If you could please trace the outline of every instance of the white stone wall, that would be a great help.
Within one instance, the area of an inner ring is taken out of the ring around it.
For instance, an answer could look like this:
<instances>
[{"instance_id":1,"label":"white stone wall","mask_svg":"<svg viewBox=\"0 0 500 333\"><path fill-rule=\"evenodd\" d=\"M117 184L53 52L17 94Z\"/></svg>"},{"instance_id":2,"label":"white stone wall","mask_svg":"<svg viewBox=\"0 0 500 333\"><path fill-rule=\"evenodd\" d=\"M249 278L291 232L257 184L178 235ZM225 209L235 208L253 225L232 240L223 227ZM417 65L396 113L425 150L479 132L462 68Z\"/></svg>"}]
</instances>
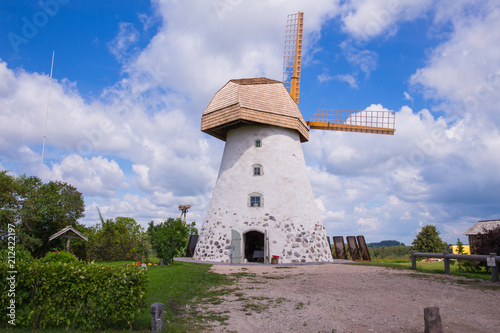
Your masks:
<instances>
[{"instance_id":1,"label":"white stone wall","mask_svg":"<svg viewBox=\"0 0 500 333\"><path fill-rule=\"evenodd\" d=\"M288 129L271 126L249 126L233 130L228 133L219 173L211 202L204 222L193 259L230 263L231 255L231 229L238 231L242 238L246 232L254 230L262 232L267 231L270 255L279 255L279 263L302 262L324 262L332 260L324 228L315 202L307 172L298 132ZM249 196L252 192L262 194L263 202L262 207L249 207ZM262 176L253 176L253 167L256 163L262 165ZM261 148L254 147L257 139L261 140ZM244 254L244 245L242 240L241 253Z\"/></svg>"}]
</instances>

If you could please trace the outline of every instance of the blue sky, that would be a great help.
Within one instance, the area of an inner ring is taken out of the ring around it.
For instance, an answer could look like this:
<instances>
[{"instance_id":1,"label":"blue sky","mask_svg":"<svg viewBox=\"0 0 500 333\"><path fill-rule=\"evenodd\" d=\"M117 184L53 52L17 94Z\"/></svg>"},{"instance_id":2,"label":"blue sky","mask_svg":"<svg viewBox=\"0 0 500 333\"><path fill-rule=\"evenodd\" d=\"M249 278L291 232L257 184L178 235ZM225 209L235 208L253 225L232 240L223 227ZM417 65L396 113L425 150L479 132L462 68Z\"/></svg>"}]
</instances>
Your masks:
<instances>
[{"instance_id":1,"label":"blue sky","mask_svg":"<svg viewBox=\"0 0 500 333\"><path fill-rule=\"evenodd\" d=\"M364 0L350 1L219 0L201 1L83 1L66 0L6 1L0 3L0 166L15 175L28 174L39 175L52 50L55 58L43 172L44 180L61 180L73 184L84 194L87 210L83 223L91 225L98 221L97 205L105 217L132 216L145 227L149 221L180 215L176 205L190 203L193 207L187 216L201 227L217 174L224 143L199 131L201 115L216 91L230 79L263 76L281 80L284 32L287 15L302 10L306 18L300 108L306 120L319 108L357 109L380 108L397 111L395 136L313 131L303 147L313 189L328 235L364 235L369 243L393 238L409 245L423 225L435 224L446 242L453 243L471 225L479 220L499 218L500 144L498 105L500 101L500 7L497 1Z\"/></svg>"}]
</instances>

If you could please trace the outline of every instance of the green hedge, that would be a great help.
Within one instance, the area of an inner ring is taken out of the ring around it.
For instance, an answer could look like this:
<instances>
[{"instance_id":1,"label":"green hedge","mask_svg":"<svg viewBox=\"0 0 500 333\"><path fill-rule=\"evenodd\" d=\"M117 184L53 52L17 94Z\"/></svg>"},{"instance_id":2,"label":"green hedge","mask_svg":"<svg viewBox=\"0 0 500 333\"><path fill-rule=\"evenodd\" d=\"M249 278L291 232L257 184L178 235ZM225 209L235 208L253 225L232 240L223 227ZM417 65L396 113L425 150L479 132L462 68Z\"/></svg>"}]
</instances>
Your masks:
<instances>
[{"instance_id":1,"label":"green hedge","mask_svg":"<svg viewBox=\"0 0 500 333\"><path fill-rule=\"evenodd\" d=\"M92 330L107 328L129 328L143 308L147 281L146 271L141 268L132 266L107 266L95 264L50 262L48 263L34 262L30 264L21 262L16 265L15 310L15 319L16 327L33 328L64 328L69 329ZM0 311L2 318L9 320L8 314L12 293L10 289L10 283L2 283L0 299ZM6 281L9 276L7 265L1 263L0 268L0 281ZM9 323L2 319L0 323L0 327L12 327Z\"/></svg>"}]
</instances>

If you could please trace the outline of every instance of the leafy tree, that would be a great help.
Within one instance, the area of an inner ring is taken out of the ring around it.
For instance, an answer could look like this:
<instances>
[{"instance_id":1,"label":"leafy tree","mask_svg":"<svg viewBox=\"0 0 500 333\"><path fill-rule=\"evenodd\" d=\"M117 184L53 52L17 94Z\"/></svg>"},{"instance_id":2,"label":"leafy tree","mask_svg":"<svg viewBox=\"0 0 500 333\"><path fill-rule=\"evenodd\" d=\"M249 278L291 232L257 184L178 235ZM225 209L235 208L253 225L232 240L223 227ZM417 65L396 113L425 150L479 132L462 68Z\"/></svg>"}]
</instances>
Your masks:
<instances>
[{"instance_id":1,"label":"leafy tree","mask_svg":"<svg viewBox=\"0 0 500 333\"><path fill-rule=\"evenodd\" d=\"M5 237L9 223L16 225L16 235L20 244L31 252L35 256L41 256L52 248L63 248L64 239L55 239L49 244L49 237L63 228L69 225L76 227L79 219L84 216L84 203L82 195L76 188L64 182L55 181L44 183L37 177L24 175L16 178L9 175L3 170L0 174L0 238L2 243L7 242Z\"/></svg>"},{"instance_id":2,"label":"leafy tree","mask_svg":"<svg viewBox=\"0 0 500 333\"><path fill-rule=\"evenodd\" d=\"M137 259L142 255L138 251L144 229L132 218L128 217L118 217L114 220L110 219L104 220L101 215L101 223L92 228L89 236L89 240L87 244L87 259L92 260L109 261Z\"/></svg>"},{"instance_id":3,"label":"leafy tree","mask_svg":"<svg viewBox=\"0 0 500 333\"><path fill-rule=\"evenodd\" d=\"M19 203L16 197L17 195L17 185L13 176L7 175L7 171L1 171L0 174L0 240L2 247L6 246L7 242L8 224L15 224L17 220L17 211Z\"/></svg>"},{"instance_id":4,"label":"leafy tree","mask_svg":"<svg viewBox=\"0 0 500 333\"><path fill-rule=\"evenodd\" d=\"M168 263L172 262L174 257L183 254L183 252L187 247L190 235L194 235L198 233L195 227L195 222L189 223L185 223L179 218L168 218L167 220L157 225L156 226L152 220L147 231L149 235L153 249L159 258L164 260Z\"/></svg>"},{"instance_id":5,"label":"leafy tree","mask_svg":"<svg viewBox=\"0 0 500 333\"><path fill-rule=\"evenodd\" d=\"M446 244L443 242L439 236L440 233L437 230L436 226L431 225L427 225L422 228L421 232L417 235L415 239L412 243L413 244L413 248L416 252L431 253L439 253L443 252L446 248Z\"/></svg>"},{"instance_id":6,"label":"leafy tree","mask_svg":"<svg viewBox=\"0 0 500 333\"><path fill-rule=\"evenodd\" d=\"M456 242L457 248L457 254L463 254L464 252L464 247L462 242L458 237L457 239L457 244ZM458 268L460 272L461 270L461 268L462 260L458 260Z\"/></svg>"}]
</instances>

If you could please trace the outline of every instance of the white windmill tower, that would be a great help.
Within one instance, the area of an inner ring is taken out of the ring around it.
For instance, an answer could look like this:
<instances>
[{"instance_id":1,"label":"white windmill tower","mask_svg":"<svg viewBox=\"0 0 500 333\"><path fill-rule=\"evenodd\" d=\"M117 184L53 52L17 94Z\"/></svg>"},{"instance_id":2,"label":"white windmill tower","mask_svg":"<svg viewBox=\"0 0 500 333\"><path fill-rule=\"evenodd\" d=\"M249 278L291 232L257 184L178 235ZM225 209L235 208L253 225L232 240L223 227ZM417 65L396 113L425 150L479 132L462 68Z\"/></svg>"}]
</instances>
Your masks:
<instances>
[{"instance_id":1,"label":"white windmill tower","mask_svg":"<svg viewBox=\"0 0 500 333\"><path fill-rule=\"evenodd\" d=\"M226 142L219 172L213 195L200 234L193 259L207 261L241 263L247 261L271 262L273 257L279 257L279 263L304 262L332 262L331 252L322 221L315 202L306 167L301 144L309 139L308 123L303 118L297 105L300 79L300 64L302 41L303 13L289 16L287 27L287 39L285 47L285 82L289 82L290 94L283 82L264 78L256 78L231 80L217 92L203 114L201 124L202 131ZM369 126L364 126L350 118L339 126L344 130L355 129L370 132ZM322 126L326 129L338 129L328 122L317 121L313 125L317 128ZM292 70L289 74L288 63L293 63ZM362 117L366 124L366 114Z\"/></svg>"}]
</instances>

